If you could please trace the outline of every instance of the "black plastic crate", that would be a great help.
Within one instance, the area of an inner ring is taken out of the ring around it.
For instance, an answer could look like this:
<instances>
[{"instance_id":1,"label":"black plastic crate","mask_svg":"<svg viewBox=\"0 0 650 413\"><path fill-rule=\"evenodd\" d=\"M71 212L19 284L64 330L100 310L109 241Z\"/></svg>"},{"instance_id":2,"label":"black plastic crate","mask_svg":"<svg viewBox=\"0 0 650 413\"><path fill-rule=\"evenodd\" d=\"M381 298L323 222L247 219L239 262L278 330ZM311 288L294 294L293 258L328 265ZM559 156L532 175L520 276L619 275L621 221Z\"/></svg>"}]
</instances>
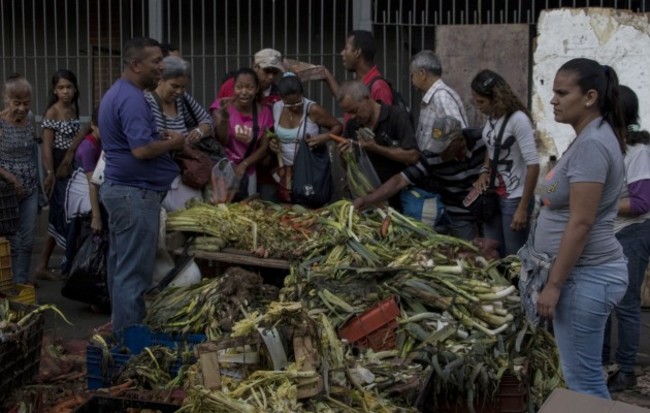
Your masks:
<instances>
[{"instance_id":1,"label":"black plastic crate","mask_svg":"<svg viewBox=\"0 0 650 413\"><path fill-rule=\"evenodd\" d=\"M141 400L117 397L99 395L95 395L82 405L75 409L73 413L122 413L131 408L136 409L146 409L151 412L170 413L176 412L181 407L177 405L166 403Z\"/></svg>"},{"instance_id":2,"label":"black plastic crate","mask_svg":"<svg viewBox=\"0 0 650 413\"><path fill-rule=\"evenodd\" d=\"M0 179L0 235L12 235L17 231L19 223L19 207L15 189L13 185L3 179Z\"/></svg>"},{"instance_id":3,"label":"black plastic crate","mask_svg":"<svg viewBox=\"0 0 650 413\"><path fill-rule=\"evenodd\" d=\"M18 332L5 341L0 342L0 401L9 395L13 390L30 381L33 376L38 372L40 360L42 340L44 328L44 319L42 313L38 313L31 317L30 321ZM10 306L13 310L17 310L26 314L35 309L37 307L14 302L10 302Z\"/></svg>"}]
</instances>

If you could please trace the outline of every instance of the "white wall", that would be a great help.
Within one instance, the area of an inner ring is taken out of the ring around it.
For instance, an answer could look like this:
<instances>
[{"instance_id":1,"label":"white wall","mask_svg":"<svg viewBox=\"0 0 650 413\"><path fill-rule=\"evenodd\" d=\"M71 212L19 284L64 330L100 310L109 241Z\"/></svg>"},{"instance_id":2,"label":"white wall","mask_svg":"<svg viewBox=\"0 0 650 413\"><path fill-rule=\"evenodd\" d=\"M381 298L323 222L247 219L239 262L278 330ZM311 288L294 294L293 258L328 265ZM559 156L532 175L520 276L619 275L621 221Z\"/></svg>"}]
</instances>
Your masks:
<instances>
[{"instance_id":1,"label":"white wall","mask_svg":"<svg viewBox=\"0 0 650 413\"><path fill-rule=\"evenodd\" d=\"M532 108L541 138L546 144L549 154L562 154L575 136L572 127L554 122L551 104L553 78L558 68L568 60L579 57L590 58L614 68L619 76L620 83L631 87L640 99L640 115L642 127L650 127L650 26L648 14L635 13L611 9L599 8L571 9L567 8L542 12L539 18L537 44L533 58L534 64L533 71Z\"/></svg>"}]
</instances>

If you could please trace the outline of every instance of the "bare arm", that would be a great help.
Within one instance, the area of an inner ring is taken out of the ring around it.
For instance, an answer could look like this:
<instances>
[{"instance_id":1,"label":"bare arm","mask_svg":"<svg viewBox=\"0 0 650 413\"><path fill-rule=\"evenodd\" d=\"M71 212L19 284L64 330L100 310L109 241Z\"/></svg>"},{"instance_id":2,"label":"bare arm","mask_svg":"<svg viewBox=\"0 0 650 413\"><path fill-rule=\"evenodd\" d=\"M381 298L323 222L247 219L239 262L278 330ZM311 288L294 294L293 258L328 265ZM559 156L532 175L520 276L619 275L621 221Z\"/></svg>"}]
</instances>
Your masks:
<instances>
[{"instance_id":1,"label":"bare arm","mask_svg":"<svg viewBox=\"0 0 650 413\"><path fill-rule=\"evenodd\" d=\"M399 173L394 175L378 188L374 191L366 196L360 197L354 200L354 206L358 209L362 209L370 205L379 203L391 197L404 188L408 186L409 182Z\"/></svg>"},{"instance_id":2,"label":"bare arm","mask_svg":"<svg viewBox=\"0 0 650 413\"><path fill-rule=\"evenodd\" d=\"M342 132L342 124L328 112L321 105L313 104L310 110L309 117L318 125L328 130L328 132L313 136L309 140L309 145L311 146L320 145L329 140L329 134L340 135Z\"/></svg>"},{"instance_id":3,"label":"bare arm","mask_svg":"<svg viewBox=\"0 0 650 413\"><path fill-rule=\"evenodd\" d=\"M185 141L182 135L178 133L167 131L170 134L170 138L151 142L146 145L131 150L132 154L138 159L150 159L155 158L165 153L176 149L181 150Z\"/></svg>"},{"instance_id":4,"label":"bare arm","mask_svg":"<svg viewBox=\"0 0 650 413\"><path fill-rule=\"evenodd\" d=\"M91 228L93 232L97 233L102 231L102 225L100 204L99 199L98 186L91 182L93 172L87 172L86 175L88 180L89 190L89 197L91 208L92 217L91 222Z\"/></svg>"},{"instance_id":5,"label":"bare arm","mask_svg":"<svg viewBox=\"0 0 650 413\"><path fill-rule=\"evenodd\" d=\"M367 140L359 139L359 145L366 150L385 157L394 161L403 163L407 165L412 165L418 162L420 155L419 151L416 149L408 149L389 147L377 144L374 140Z\"/></svg>"},{"instance_id":6,"label":"bare arm","mask_svg":"<svg viewBox=\"0 0 650 413\"><path fill-rule=\"evenodd\" d=\"M555 308L563 285L581 255L596 217L597 209L603 190L603 184L599 183L574 183L570 185L570 194L569 203L570 207L569 220L563 234L556 259L550 271L547 284L540 294L537 305L538 313L543 317L549 319L553 318Z\"/></svg>"},{"instance_id":7,"label":"bare arm","mask_svg":"<svg viewBox=\"0 0 650 413\"><path fill-rule=\"evenodd\" d=\"M528 206L533 196L535 188L536 187L540 169L539 164L527 165L526 175L524 183L524 187L521 199L513 217L511 224L511 228L515 230L519 230L525 227L528 219Z\"/></svg>"},{"instance_id":8,"label":"bare arm","mask_svg":"<svg viewBox=\"0 0 650 413\"><path fill-rule=\"evenodd\" d=\"M227 105L229 101L226 98L221 101L222 106L218 109L211 110L211 115L213 119L215 126L215 131L218 142L225 146L228 142L229 122L229 114L227 110Z\"/></svg>"},{"instance_id":9,"label":"bare arm","mask_svg":"<svg viewBox=\"0 0 650 413\"><path fill-rule=\"evenodd\" d=\"M44 188L45 194L48 198L51 196L54 185L53 156L54 131L50 129L46 128L43 131L42 158L42 162L46 175L44 179Z\"/></svg>"},{"instance_id":10,"label":"bare arm","mask_svg":"<svg viewBox=\"0 0 650 413\"><path fill-rule=\"evenodd\" d=\"M59 166L55 172L56 178L66 178L69 174L72 163L73 163L76 150L83 140L92 130L92 129L89 123L88 125L81 129L73 139L70 146L67 150L65 155L62 161Z\"/></svg>"}]
</instances>

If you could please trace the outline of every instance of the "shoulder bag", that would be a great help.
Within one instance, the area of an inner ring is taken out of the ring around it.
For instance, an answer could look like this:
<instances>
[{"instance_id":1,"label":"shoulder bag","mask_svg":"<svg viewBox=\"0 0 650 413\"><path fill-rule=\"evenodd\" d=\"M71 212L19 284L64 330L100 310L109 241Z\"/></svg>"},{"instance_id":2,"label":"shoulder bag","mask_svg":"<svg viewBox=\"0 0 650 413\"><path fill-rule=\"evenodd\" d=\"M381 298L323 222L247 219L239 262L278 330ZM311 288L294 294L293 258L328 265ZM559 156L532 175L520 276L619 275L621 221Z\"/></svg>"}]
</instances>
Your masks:
<instances>
[{"instance_id":1,"label":"shoulder bag","mask_svg":"<svg viewBox=\"0 0 650 413\"><path fill-rule=\"evenodd\" d=\"M174 158L181 168L181 178L183 183L188 186L195 189L201 189L210 181L212 170L216 162L206 154L196 147L186 142L183 149L174 154ZM160 98L154 90L151 93L160 109L165 130L167 128L166 121L162 105ZM194 117L193 112L190 112Z\"/></svg>"},{"instance_id":2,"label":"shoulder bag","mask_svg":"<svg viewBox=\"0 0 650 413\"><path fill-rule=\"evenodd\" d=\"M470 211L476 218L480 222L488 222L499 210L499 197L496 192L495 183L497 169L503 134L510 115L507 115L504 119L496 139L494 153L490 165L490 176L487 189L477 197L475 201L471 203L468 207Z\"/></svg>"},{"instance_id":3,"label":"shoulder bag","mask_svg":"<svg viewBox=\"0 0 650 413\"><path fill-rule=\"evenodd\" d=\"M328 149L326 145L321 145L318 147L310 147L305 140L306 134L306 127L303 133L303 137L298 144L298 148L293 167L293 173L292 198L295 203L314 208L320 207L326 204L331 198L332 187L331 166Z\"/></svg>"}]
</instances>

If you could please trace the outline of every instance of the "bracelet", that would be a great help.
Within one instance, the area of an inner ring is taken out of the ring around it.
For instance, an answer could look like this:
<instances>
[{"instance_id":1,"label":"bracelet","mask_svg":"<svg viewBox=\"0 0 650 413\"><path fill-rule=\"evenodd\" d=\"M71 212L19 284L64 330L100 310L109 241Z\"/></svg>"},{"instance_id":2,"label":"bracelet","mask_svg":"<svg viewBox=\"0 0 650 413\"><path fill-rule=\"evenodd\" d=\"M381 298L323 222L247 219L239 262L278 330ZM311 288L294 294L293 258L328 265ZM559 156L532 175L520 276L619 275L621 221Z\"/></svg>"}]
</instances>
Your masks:
<instances>
[{"instance_id":1,"label":"bracelet","mask_svg":"<svg viewBox=\"0 0 650 413\"><path fill-rule=\"evenodd\" d=\"M199 133L202 138L204 137L204 135L202 131L198 126L195 130Z\"/></svg>"},{"instance_id":2,"label":"bracelet","mask_svg":"<svg viewBox=\"0 0 650 413\"><path fill-rule=\"evenodd\" d=\"M488 173L489 172L489 168L484 166L483 165L480 169L480 174Z\"/></svg>"}]
</instances>

